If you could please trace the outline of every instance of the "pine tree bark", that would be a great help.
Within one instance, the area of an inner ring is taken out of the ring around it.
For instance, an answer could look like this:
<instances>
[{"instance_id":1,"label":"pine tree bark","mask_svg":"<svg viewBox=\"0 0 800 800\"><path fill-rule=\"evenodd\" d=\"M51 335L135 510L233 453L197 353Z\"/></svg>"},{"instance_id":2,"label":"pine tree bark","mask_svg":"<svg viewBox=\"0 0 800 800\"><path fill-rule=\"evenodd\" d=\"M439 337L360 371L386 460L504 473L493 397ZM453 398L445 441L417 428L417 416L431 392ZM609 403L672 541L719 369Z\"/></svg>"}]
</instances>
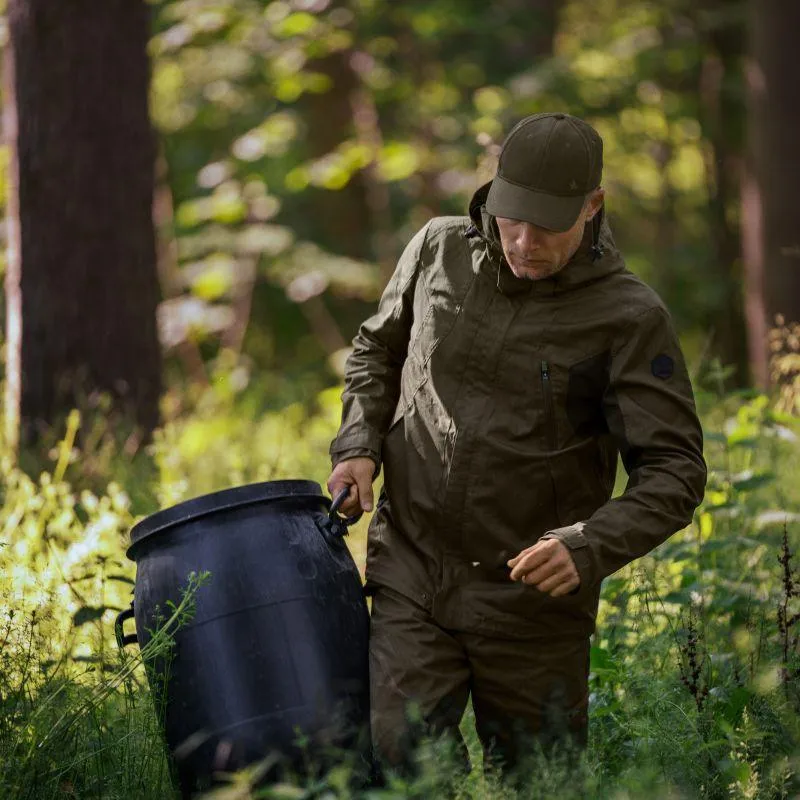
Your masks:
<instances>
[{"instance_id":1,"label":"pine tree bark","mask_svg":"<svg viewBox=\"0 0 800 800\"><path fill-rule=\"evenodd\" d=\"M346 50L336 52L312 62L309 67L329 77L332 87L322 94L310 94L305 98L303 107L308 124L309 155L316 159L335 151L338 145L354 135L352 98L357 86L357 78L349 63L353 51ZM364 175L359 172L351 177L347 185L337 190L323 189L311 189L307 192L313 206L312 217L320 228L321 239L331 251L355 258L366 259L374 255L370 240L370 213Z\"/></svg>"},{"instance_id":2,"label":"pine tree bark","mask_svg":"<svg viewBox=\"0 0 800 800\"><path fill-rule=\"evenodd\" d=\"M768 382L767 329L775 325L775 316L781 314L788 323L800 321L800 214L797 203L797 192L800 185L800 149L797 145L797 133L800 128L800 65L797 58L797 32L800 28L800 4L793 0L760 0L751 4L750 57L747 72L749 103L749 141L747 194L743 205L746 263L749 291L756 294L748 297L748 319L751 361L758 384L765 388Z\"/></svg>"},{"instance_id":3,"label":"pine tree bark","mask_svg":"<svg viewBox=\"0 0 800 800\"><path fill-rule=\"evenodd\" d=\"M73 0L67 3L48 0L8 0L12 109L9 115L17 124L10 130L13 159L12 203L18 237L7 284L9 344L18 352L9 355L9 432L18 425L24 441L34 438L37 431L96 391L110 392L148 433L157 423L161 385L160 354L156 325L158 290L152 210L154 179L155 143L148 112L149 69L146 48L149 37L149 10L144 0Z\"/></svg>"},{"instance_id":4,"label":"pine tree bark","mask_svg":"<svg viewBox=\"0 0 800 800\"><path fill-rule=\"evenodd\" d=\"M706 32L704 39L707 49L700 80L701 122L711 150L708 161L709 211L710 230L714 249L714 260L709 266L709 275L718 294L718 302L707 324L712 332L710 348L723 364L734 369L727 384L731 388L740 388L750 385L743 277L741 231L729 212L741 198L742 166L744 143L745 104L742 91L742 66L745 55L744 20L724 18L726 0L712 0L705 9L721 15L720 20Z\"/></svg>"}]
</instances>

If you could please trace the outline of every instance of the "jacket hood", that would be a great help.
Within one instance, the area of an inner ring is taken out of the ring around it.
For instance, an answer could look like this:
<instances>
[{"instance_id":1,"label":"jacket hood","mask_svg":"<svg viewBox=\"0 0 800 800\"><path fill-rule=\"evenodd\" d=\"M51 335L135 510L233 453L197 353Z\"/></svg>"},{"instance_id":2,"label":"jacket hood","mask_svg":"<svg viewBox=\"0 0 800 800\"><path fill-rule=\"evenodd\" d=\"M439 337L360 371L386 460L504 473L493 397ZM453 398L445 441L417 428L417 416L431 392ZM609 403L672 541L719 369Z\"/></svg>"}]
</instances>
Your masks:
<instances>
[{"instance_id":1,"label":"jacket hood","mask_svg":"<svg viewBox=\"0 0 800 800\"><path fill-rule=\"evenodd\" d=\"M495 217L487 212L485 205L491 180L480 187L474 194L469 205L469 213L473 226L467 232L469 236L480 236L486 245L488 258L497 271L497 288L505 294L516 294L533 291L544 294L557 294L595 281L613 273L623 271L626 266L615 244L603 206L592 222L586 225L582 241L577 250L565 267L553 276L534 281L519 278L513 274L504 256Z\"/></svg>"}]
</instances>

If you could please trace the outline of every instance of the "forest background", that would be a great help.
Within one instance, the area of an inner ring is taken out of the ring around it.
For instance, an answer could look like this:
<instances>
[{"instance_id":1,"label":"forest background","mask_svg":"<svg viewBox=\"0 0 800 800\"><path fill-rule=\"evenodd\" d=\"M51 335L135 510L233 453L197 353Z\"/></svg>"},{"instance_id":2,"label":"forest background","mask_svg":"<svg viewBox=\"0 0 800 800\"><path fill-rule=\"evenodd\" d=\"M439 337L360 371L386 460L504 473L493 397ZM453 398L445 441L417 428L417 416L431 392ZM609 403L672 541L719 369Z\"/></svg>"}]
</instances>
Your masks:
<instances>
[{"instance_id":1,"label":"forest background","mask_svg":"<svg viewBox=\"0 0 800 800\"><path fill-rule=\"evenodd\" d=\"M800 224L795 199L800 177L800 65L794 52L800 5L790 0L500 0L486 4L475 0L159 0L155 2L7 0L3 14L4 109L0 178L4 185L4 428L2 444L0 679L0 757L14 763L0 780L12 794L163 796L164 758L153 746L142 674L90 701L120 657L112 649L114 617L128 602L135 569L123 554L133 520L191 496L249 482L296 476L325 482L328 444L338 424L343 363L358 324L372 311L406 241L434 214L464 214L472 192L492 175L505 130L525 114L558 109L586 118L604 137L607 208L613 233L629 267L657 290L673 314L690 367L706 433L709 488L694 525L604 584L599 630L592 647L593 750L584 792L652 792L652 784L689 796L791 796L799 785L797 593L792 557L797 545L797 417L800 412ZM362 570L366 519L348 540ZM52 745L60 723L70 746ZM147 768L119 770L139 757ZM469 791L488 791L476 776Z\"/></svg>"}]
</instances>

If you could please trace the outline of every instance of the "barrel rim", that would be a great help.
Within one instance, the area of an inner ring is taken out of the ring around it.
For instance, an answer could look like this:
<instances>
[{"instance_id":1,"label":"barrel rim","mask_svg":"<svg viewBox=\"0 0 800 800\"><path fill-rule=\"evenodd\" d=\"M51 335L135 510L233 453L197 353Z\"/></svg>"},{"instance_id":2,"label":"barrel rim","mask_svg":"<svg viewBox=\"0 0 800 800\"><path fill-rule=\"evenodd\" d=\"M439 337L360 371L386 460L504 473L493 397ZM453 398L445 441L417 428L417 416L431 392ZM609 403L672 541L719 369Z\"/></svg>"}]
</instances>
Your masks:
<instances>
[{"instance_id":1,"label":"barrel rim","mask_svg":"<svg viewBox=\"0 0 800 800\"><path fill-rule=\"evenodd\" d=\"M143 540L177 526L211 514L256 503L302 498L317 499L330 505L330 500L323 495L320 484L315 481L298 479L287 479L263 482L225 489L195 497L154 513L140 521L131 529L130 536L131 543L126 552L128 558L135 561L134 551L139 548Z\"/></svg>"}]
</instances>

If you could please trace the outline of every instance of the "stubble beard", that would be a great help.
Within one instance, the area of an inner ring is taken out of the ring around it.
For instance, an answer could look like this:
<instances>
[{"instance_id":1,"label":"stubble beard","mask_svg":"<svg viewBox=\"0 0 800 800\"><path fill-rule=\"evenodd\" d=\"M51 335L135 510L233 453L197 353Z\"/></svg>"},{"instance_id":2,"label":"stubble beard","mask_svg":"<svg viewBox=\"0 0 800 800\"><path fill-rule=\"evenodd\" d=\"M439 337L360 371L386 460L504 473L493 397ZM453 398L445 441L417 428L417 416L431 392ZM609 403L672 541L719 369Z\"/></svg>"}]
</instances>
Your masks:
<instances>
[{"instance_id":1,"label":"stubble beard","mask_svg":"<svg viewBox=\"0 0 800 800\"><path fill-rule=\"evenodd\" d=\"M555 266L551 265L547 265L543 269L539 269L538 274L533 274L527 270L520 273L519 274L512 269L509 261L509 268L516 277L526 280L533 281L542 280L551 277L561 271L565 265L559 265Z\"/></svg>"}]
</instances>

